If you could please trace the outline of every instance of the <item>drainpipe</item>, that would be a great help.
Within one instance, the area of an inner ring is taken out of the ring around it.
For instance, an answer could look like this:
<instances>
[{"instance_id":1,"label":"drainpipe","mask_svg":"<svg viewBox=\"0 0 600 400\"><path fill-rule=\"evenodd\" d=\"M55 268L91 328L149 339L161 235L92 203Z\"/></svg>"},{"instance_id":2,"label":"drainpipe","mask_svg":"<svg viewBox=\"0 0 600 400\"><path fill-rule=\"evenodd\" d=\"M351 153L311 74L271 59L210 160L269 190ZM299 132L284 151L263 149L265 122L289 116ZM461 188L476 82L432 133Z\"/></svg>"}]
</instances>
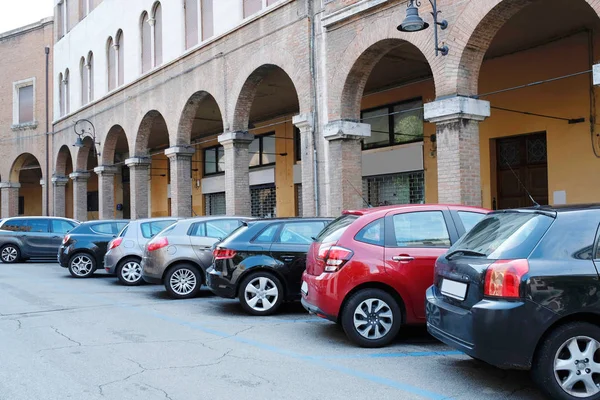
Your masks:
<instances>
[{"instance_id":1,"label":"drainpipe","mask_svg":"<svg viewBox=\"0 0 600 400\"><path fill-rule=\"evenodd\" d=\"M308 1L308 13L310 25L309 40L310 51L309 58L310 71L312 80L312 89L313 105L314 109L313 114L314 115L313 122L312 137L313 135L313 157L314 161L313 166L314 186L314 192L315 212L316 216L320 215L319 192L318 162L317 155L317 141L318 137L317 132L319 124L319 119L317 89L317 81L315 65L316 61L315 48L315 15L312 1Z\"/></svg>"},{"instance_id":2,"label":"drainpipe","mask_svg":"<svg viewBox=\"0 0 600 400\"><path fill-rule=\"evenodd\" d=\"M45 206L46 211L45 215L48 216L50 215L49 210L49 186L50 182L49 175L50 172L49 167L49 96L49 60L50 48L45 46L46 63L45 68L46 68L45 87L45 102L46 130L45 140L46 140L45 146L46 148L46 164L45 185L46 197L45 195L46 208Z\"/></svg>"}]
</instances>

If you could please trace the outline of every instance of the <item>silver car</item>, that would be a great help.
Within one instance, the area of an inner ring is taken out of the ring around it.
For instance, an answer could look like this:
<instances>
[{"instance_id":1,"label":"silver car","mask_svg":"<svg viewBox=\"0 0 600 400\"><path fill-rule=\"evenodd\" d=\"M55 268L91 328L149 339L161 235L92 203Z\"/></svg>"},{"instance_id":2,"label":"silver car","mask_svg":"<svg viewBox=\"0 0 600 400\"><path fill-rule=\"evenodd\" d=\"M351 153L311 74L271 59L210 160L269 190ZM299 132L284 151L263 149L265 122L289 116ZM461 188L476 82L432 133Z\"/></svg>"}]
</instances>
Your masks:
<instances>
[{"instance_id":1,"label":"silver car","mask_svg":"<svg viewBox=\"0 0 600 400\"><path fill-rule=\"evenodd\" d=\"M147 244L142 261L142 277L146 282L160 284L164 284L169 295L174 298L181 299L194 297L205 282L205 272L212 262L212 246L225 238L245 221L251 219L243 217L222 217L202 217L178 221L158 234Z\"/></svg>"},{"instance_id":2,"label":"silver car","mask_svg":"<svg viewBox=\"0 0 600 400\"><path fill-rule=\"evenodd\" d=\"M116 274L120 282L125 285L130 286L138 285L142 283L141 259L146 245L153 237L165 228L177 222L179 218L173 217L165 217L163 218L157 218L143 219L132 221L120 232L118 236L109 243L107 252L104 258L104 265L107 272L111 274Z\"/></svg>"}]
</instances>

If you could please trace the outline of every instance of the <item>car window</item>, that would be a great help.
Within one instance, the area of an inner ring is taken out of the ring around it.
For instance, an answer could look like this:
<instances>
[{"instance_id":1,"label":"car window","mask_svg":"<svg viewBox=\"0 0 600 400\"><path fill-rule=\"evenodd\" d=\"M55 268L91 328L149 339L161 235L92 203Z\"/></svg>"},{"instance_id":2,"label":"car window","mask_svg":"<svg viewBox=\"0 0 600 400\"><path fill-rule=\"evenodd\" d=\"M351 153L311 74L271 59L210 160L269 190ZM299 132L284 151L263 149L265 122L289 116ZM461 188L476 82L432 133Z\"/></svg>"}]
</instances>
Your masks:
<instances>
[{"instance_id":1,"label":"car window","mask_svg":"<svg viewBox=\"0 0 600 400\"><path fill-rule=\"evenodd\" d=\"M30 220L26 219L15 219L11 220L7 220L3 227L4 230L7 230L17 232L27 232L31 231Z\"/></svg>"},{"instance_id":2,"label":"car window","mask_svg":"<svg viewBox=\"0 0 600 400\"><path fill-rule=\"evenodd\" d=\"M316 238L316 242L325 243L335 242L340 239L340 238L348 227L355 221L360 217L356 215L342 215L333 221L328 225L320 232Z\"/></svg>"},{"instance_id":3,"label":"car window","mask_svg":"<svg viewBox=\"0 0 600 400\"><path fill-rule=\"evenodd\" d=\"M394 215L392 219L394 226L395 238L397 247L450 247L450 241L449 235L442 211L424 211L422 212L415 212L403 213Z\"/></svg>"},{"instance_id":4,"label":"car window","mask_svg":"<svg viewBox=\"0 0 600 400\"><path fill-rule=\"evenodd\" d=\"M275 233L276 233L281 224L272 224L260 233L253 241L255 242L268 243L273 242Z\"/></svg>"},{"instance_id":5,"label":"car window","mask_svg":"<svg viewBox=\"0 0 600 400\"><path fill-rule=\"evenodd\" d=\"M116 222L114 225L114 229L113 233L115 234L119 234L128 224L127 222Z\"/></svg>"},{"instance_id":6,"label":"car window","mask_svg":"<svg viewBox=\"0 0 600 400\"><path fill-rule=\"evenodd\" d=\"M122 229L118 236L120 237L124 237L126 234L129 228L129 225L126 225L125 228Z\"/></svg>"},{"instance_id":7,"label":"car window","mask_svg":"<svg viewBox=\"0 0 600 400\"><path fill-rule=\"evenodd\" d=\"M205 237L206 235L206 227L205 223L194 223L189 231L189 236L201 237Z\"/></svg>"},{"instance_id":8,"label":"car window","mask_svg":"<svg viewBox=\"0 0 600 400\"><path fill-rule=\"evenodd\" d=\"M384 232L383 228L384 226L383 217L370 223L364 227L359 231L355 237L355 240L362 242L376 245L380 246L384 246Z\"/></svg>"},{"instance_id":9,"label":"car window","mask_svg":"<svg viewBox=\"0 0 600 400\"><path fill-rule=\"evenodd\" d=\"M458 211L458 214L464 227L465 232L469 232L473 227L483 219L487 215L480 213L468 212L462 211Z\"/></svg>"},{"instance_id":10,"label":"car window","mask_svg":"<svg viewBox=\"0 0 600 400\"><path fill-rule=\"evenodd\" d=\"M160 231L158 236L160 237L164 237L165 236L169 233L175 228L176 224L173 223L173 224L167 227L167 228Z\"/></svg>"},{"instance_id":11,"label":"car window","mask_svg":"<svg viewBox=\"0 0 600 400\"><path fill-rule=\"evenodd\" d=\"M224 239L231 233L238 228L240 224L240 220L230 219L225 219L223 220L214 220L206 222L206 233L208 237L215 238L220 238Z\"/></svg>"},{"instance_id":12,"label":"car window","mask_svg":"<svg viewBox=\"0 0 600 400\"><path fill-rule=\"evenodd\" d=\"M111 235L113 234L113 223L98 223L100 224L95 224L91 226L92 231L96 232L97 233Z\"/></svg>"},{"instance_id":13,"label":"car window","mask_svg":"<svg viewBox=\"0 0 600 400\"><path fill-rule=\"evenodd\" d=\"M53 232L56 233L66 234L74 228L74 224L64 220L59 220L53 219L51 222Z\"/></svg>"},{"instance_id":14,"label":"car window","mask_svg":"<svg viewBox=\"0 0 600 400\"><path fill-rule=\"evenodd\" d=\"M140 226L143 237L148 239L154 237L158 233L167 227L175 222L175 220L162 220L160 221L155 221L143 223Z\"/></svg>"},{"instance_id":15,"label":"car window","mask_svg":"<svg viewBox=\"0 0 600 400\"><path fill-rule=\"evenodd\" d=\"M281 243L292 244L310 244L314 241L312 238L317 236L324 226L324 223L320 221L312 221L308 222L292 222L284 224L278 239Z\"/></svg>"},{"instance_id":16,"label":"car window","mask_svg":"<svg viewBox=\"0 0 600 400\"><path fill-rule=\"evenodd\" d=\"M48 223L49 221L45 219L31 219L29 224L30 228L29 232L43 233L47 233L49 232Z\"/></svg>"}]
</instances>

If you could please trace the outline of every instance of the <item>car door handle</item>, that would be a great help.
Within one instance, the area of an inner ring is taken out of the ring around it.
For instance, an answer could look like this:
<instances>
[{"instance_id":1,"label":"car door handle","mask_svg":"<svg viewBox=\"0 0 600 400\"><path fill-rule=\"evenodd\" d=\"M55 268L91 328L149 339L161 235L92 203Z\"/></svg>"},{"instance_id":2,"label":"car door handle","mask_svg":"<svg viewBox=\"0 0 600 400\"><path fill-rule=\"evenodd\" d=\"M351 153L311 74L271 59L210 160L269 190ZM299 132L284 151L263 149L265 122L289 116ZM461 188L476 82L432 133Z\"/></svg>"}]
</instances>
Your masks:
<instances>
[{"instance_id":1,"label":"car door handle","mask_svg":"<svg viewBox=\"0 0 600 400\"><path fill-rule=\"evenodd\" d=\"M414 261L414 257L405 255L400 255L398 256L394 256L391 258L395 261L404 262Z\"/></svg>"}]
</instances>

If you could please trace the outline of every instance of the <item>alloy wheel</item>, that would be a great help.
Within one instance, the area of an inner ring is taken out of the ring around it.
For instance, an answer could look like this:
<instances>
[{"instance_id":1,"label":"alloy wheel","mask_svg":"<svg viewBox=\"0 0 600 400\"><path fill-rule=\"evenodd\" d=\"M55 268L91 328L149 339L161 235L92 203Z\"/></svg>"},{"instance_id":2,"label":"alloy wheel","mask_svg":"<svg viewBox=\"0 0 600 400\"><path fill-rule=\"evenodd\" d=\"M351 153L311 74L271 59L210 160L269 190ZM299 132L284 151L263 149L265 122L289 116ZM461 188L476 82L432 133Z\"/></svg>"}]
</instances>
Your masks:
<instances>
[{"instance_id":1,"label":"alloy wheel","mask_svg":"<svg viewBox=\"0 0 600 400\"><path fill-rule=\"evenodd\" d=\"M121 275L124 280L130 283L134 283L138 282L141 278L142 271L141 266L138 262L130 261L125 263L121 269Z\"/></svg>"},{"instance_id":2,"label":"alloy wheel","mask_svg":"<svg viewBox=\"0 0 600 400\"><path fill-rule=\"evenodd\" d=\"M186 268L182 268L174 272L171 277L169 283L173 291L177 294L183 296L187 295L193 291L196 286L197 282L195 274L191 270Z\"/></svg>"},{"instance_id":3,"label":"alloy wheel","mask_svg":"<svg viewBox=\"0 0 600 400\"><path fill-rule=\"evenodd\" d=\"M71 268L75 275L82 277L87 275L91 273L93 268L93 263L89 256L85 255L79 255L74 257L71 263Z\"/></svg>"},{"instance_id":4,"label":"alloy wheel","mask_svg":"<svg viewBox=\"0 0 600 400\"><path fill-rule=\"evenodd\" d=\"M257 277L251 280L246 286L244 290L244 297L249 307L256 311L263 312L272 308L277 302L279 296L279 292L275 282L266 277Z\"/></svg>"},{"instance_id":5,"label":"alloy wheel","mask_svg":"<svg viewBox=\"0 0 600 400\"><path fill-rule=\"evenodd\" d=\"M364 338L372 340L380 339L389 333L393 325L393 314L389 305L383 300L374 298L370 298L361 302L356 308L353 316L354 326L357 332Z\"/></svg>"},{"instance_id":6,"label":"alloy wheel","mask_svg":"<svg viewBox=\"0 0 600 400\"><path fill-rule=\"evenodd\" d=\"M554 374L558 383L565 392L574 397L581 398L586 398L594 395L600 393L600 343L595 339L585 336L577 336L566 341L558 350L554 359Z\"/></svg>"},{"instance_id":7,"label":"alloy wheel","mask_svg":"<svg viewBox=\"0 0 600 400\"><path fill-rule=\"evenodd\" d=\"M10 263L14 262L17 258L18 257L18 253L16 248L11 246L6 246L6 247L2 249L1 257L4 262Z\"/></svg>"}]
</instances>

